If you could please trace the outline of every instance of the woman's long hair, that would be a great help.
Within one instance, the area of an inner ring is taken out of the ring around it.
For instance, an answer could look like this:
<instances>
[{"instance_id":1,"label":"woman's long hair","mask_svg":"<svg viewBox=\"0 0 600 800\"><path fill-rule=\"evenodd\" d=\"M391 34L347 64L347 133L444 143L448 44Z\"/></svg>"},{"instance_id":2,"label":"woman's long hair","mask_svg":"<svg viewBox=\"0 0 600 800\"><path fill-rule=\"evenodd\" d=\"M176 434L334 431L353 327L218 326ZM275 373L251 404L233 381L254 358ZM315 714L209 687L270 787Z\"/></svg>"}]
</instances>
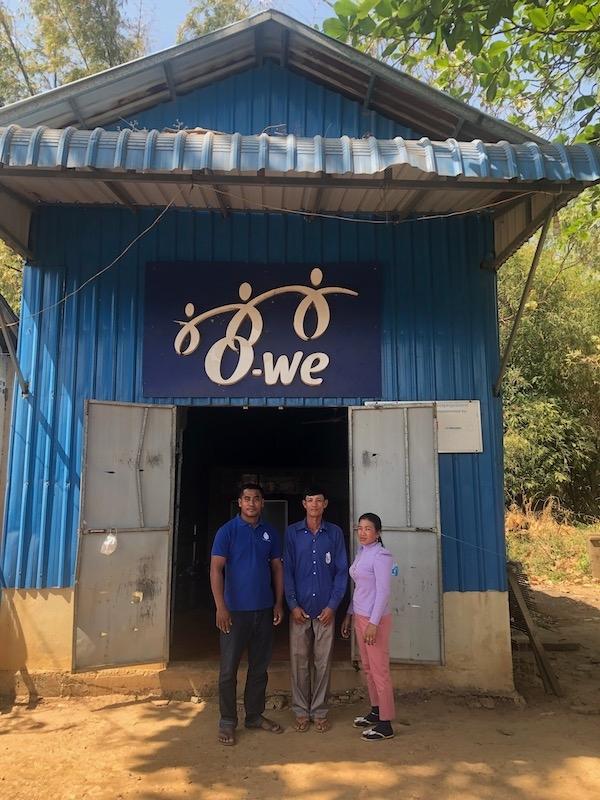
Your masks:
<instances>
[{"instance_id":1,"label":"woman's long hair","mask_svg":"<svg viewBox=\"0 0 600 800\"><path fill-rule=\"evenodd\" d=\"M359 522L362 520L367 520L373 524L378 535L376 540L383 546L382 536L381 538L382 523L381 518L377 514L370 512L362 514L359 518Z\"/></svg>"}]
</instances>

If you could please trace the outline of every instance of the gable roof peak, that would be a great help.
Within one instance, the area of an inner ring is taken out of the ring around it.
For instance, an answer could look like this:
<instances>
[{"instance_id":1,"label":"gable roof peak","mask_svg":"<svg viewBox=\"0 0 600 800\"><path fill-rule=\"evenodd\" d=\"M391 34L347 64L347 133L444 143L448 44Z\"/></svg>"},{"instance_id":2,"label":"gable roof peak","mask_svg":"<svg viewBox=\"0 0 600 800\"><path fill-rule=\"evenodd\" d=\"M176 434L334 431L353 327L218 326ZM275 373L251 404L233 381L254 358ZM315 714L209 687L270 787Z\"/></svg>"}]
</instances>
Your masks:
<instances>
[{"instance_id":1,"label":"gable roof peak","mask_svg":"<svg viewBox=\"0 0 600 800\"><path fill-rule=\"evenodd\" d=\"M109 124L231 75L260 65L268 59L352 99L395 121L434 139L458 138L467 140L480 139L490 142L504 140L514 143L544 140L453 98L415 78L322 33L280 11L269 8L218 30L54 89L0 108L0 125L16 123L24 127L43 125L60 128L72 125L82 128L92 128Z\"/></svg>"}]
</instances>

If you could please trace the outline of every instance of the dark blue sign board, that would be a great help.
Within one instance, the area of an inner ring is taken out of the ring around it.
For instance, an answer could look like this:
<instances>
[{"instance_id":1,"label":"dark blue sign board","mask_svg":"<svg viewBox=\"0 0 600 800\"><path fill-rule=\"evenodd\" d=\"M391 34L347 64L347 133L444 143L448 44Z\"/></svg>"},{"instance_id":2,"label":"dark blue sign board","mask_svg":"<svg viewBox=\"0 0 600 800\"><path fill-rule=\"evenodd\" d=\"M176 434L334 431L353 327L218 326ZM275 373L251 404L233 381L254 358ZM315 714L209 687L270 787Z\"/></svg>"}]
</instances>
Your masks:
<instances>
[{"instance_id":1,"label":"dark blue sign board","mask_svg":"<svg viewBox=\"0 0 600 800\"><path fill-rule=\"evenodd\" d=\"M359 397L377 398L381 397L381 284L378 266L370 264L272 264L161 262L146 265L143 370L143 392L146 397Z\"/></svg>"}]
</instances>

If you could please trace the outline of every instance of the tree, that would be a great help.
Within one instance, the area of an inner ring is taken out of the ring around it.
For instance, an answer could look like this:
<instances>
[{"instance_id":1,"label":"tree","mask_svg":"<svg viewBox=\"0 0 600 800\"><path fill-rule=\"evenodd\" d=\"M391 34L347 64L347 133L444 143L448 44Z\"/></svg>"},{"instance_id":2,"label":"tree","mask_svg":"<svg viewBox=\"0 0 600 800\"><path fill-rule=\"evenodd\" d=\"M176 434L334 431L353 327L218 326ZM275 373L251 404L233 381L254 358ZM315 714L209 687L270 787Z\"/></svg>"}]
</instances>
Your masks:
<instances>
[{"instance_id":1,"label":"tree","mask_svg":"<svg viewBox=\"0 0 600 800\"><path fill-rule=\"evenodd\" d=\"M5 243L0 240L0 292L11 306L16 313L19 313L22 278L23 261L21 257L14 253Z\"/></svg>"},{"instance_id":2,"label":"tree","mask_svg":"<svg viewBox=\"0 0 600 800\"><path fill-rule=\"evenodd\" d=\"M473 101L513 122L533 129L548 137L594 141L600 140L600 0L361 0L339 0L333 6L337 16L323 21L325 33L380 55L419 77L424 77L441 89L465 101Z\"/></svg>"},{"instance_id":3,"label":"tree","mask_svg":"<svg viewBox=\"0 0 600 800\"><path fill-rule=\"evenodd\" d=\"M145 28L142 23L141 4L135 23L125 16L125 0L31 0L21 3L17 13L12 13L0 2L0 106L119 64L143 54L146 44ZM23 261L0 240L0 291L15 310L19 310Z\"/></svg>"},{"instance_id":4,"label":"tree","mask_svg":"<svg viewBox=\"0 0 600 800\"><path fill-rule=\"evenodd\" d=\"M191 4L190 9L178 31L177 39L179 42L188 40L198 37L244 18L255 10L257 4L251 0L197 0Z\"/></svg>"},{"instance_id":5,"label":"tree","mask_svg":"<svg viewBox=\"0 0 600 800\"><path fill-rule=\"evenodd\" d=\"M29 0L20 4L18 12L12 14L0 2L0 102L4 104L17 100L117 65L142 55L146 46L146 33L141 11L134 22L125 13L125 0Z\"/></svg>"},{"instance_id":6,"label":"tree","mask_svg":"<svg viewBox=\"0 0 600 800\"><path fill-rule=\"evenodd\" d=\"M555 495L566 506L580 513L597 514L597 500L600 495L600 273L596 256L600 248L600 222L583 197L562 212L561 226L549 235L515 343L510 366L503 385L505 436L506 495L508 501L522 503ZM506 339L512 325L535 244L531 241L502 267L499 283L499 309L502 340Z\"/></svg>"}]
</instances>

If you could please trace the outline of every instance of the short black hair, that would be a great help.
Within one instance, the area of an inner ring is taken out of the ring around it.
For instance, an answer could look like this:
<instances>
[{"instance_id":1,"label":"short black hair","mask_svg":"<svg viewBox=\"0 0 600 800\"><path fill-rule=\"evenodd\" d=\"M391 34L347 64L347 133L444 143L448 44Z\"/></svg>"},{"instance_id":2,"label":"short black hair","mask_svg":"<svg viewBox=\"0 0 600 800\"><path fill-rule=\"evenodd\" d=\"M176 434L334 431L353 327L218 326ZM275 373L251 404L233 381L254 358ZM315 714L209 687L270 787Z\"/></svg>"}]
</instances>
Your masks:
<instances>
[{"instance_id":1,"label":"short black hair","mask_svg":"<svg viewBox=\"0 0 600 800\"><path fill-rule=\"evenodd\" d=\"M322 495L324 499L328 499L328 496L326 492L323 487L316 485L310 485L303 490L302 499L305 500L307 496L311 496Z\"/></svg>"},{"instance_id":2,"label":"short black hair","mask_svg":"<svg viewBox=\"0 0 600 800\"><path fill-rule=\"evenodd\" d=\"M241 498L245 490L258 491L264 500L264 492L260 484L252 482L246 482L241 485L239 491L238 495L238 499Z\"/></svg>"}]
</instances>

